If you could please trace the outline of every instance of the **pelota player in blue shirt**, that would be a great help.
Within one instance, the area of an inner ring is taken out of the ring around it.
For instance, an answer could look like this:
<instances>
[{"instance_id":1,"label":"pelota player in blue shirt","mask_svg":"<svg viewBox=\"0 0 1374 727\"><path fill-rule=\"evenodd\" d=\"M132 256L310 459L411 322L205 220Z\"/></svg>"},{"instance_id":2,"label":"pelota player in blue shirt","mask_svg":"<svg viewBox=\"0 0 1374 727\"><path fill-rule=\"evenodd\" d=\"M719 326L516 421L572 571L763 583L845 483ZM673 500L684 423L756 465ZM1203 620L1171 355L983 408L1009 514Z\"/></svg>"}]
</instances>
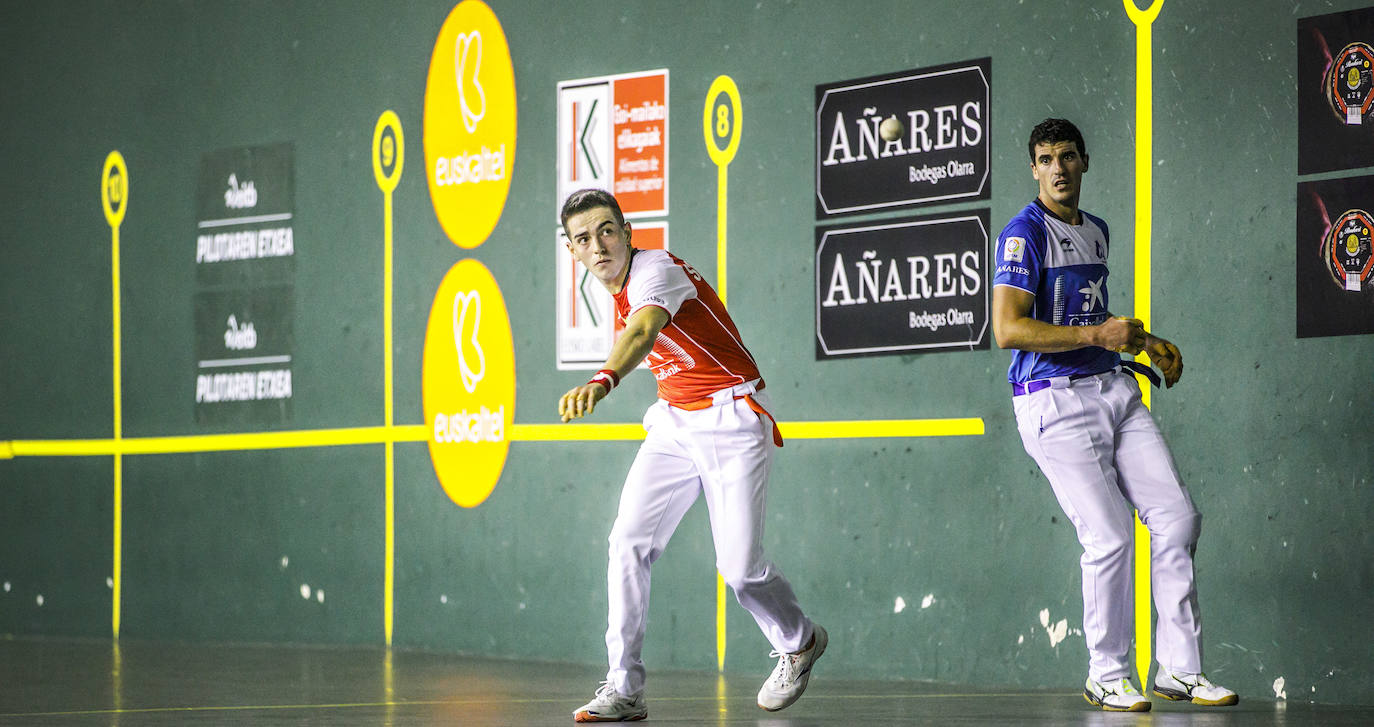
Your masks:
<instances>
[{"instance_id":1,"label":"pelota player in blue shirt","mask_svg":"<svg viewBox=\"0 0 1374 727\"><path fill-rule=\"evenodd\" d=\"M1201 520L1156 424L1142 400L1134 369L1159 380L1150 368L1120 356L1145 351L1170 388L1182 374L1182 356L1175 345L1144 330L1141 320L1112 316L1108 307L1108 229L1105 221L1078 209L1082 178L1090 163L1080 131L1065 119L1047 119L1032 130L1028 146L1039 195L1007 224L998 241L993 297L993 331L1000 347L1015 349L1008 377L1013 389L1013 404L1023 444L1047 478L1064 512L1073 523L1084 552L1081 559L1084 605L1084 632L1091 660L1083 696L1092 704L1111 711L1148 711L1151 703L1131 684L1128 656L1132 638L1133 507L1151 533L1153 595L1158 615L1156 641L1159 666L1151 692L1160 697L1216 707L1237 704L1236 692L1211 683L1202 673L1200 617L1192 563Z\"/></svg>"}]
</instances>

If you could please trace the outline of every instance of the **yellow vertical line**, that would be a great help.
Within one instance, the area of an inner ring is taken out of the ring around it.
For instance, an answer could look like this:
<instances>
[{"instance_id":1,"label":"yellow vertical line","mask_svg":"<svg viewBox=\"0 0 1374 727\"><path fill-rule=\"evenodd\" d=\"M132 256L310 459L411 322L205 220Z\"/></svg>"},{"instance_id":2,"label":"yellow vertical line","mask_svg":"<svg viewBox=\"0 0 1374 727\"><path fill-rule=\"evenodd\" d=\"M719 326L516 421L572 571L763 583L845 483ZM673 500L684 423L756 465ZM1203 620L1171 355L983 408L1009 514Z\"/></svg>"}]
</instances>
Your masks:
<instances>
[{"instance_id":1,"label":"yellow vertical line","mask_svg":"<svg viewBox=\"0 0 1374 727\"><path fill-rule=\"evenodd\" d=\"M1136 226L1135 249L1135 316L1143 322L1146 330L1150 330L1151 300L1152 170L1152 40L1151 26L1162 8L1164 0L1154 0L1144 12L1134 4L1137 0L1123 0L1125 10L1137 29L1136 59L1137 71L1136 102L1135 206ZM1148 689L1148 676L1152 660L1152 646L1151 541L1149 532L1136 514L1135 525L1135 614L1136 668L1142 687ZM1150 385L1146 383L1141 386L1144 405L1150 406ZM1144 354L1137 357L1149 361Z\"/></svg>"},{"instance_id":2,"label":"yellow vertical line","mask_svg":"<svg viewBox=\"0 0 1374 727\"><path fill-rule=\"evenodd\" d=\"M113 414L113 528L111 594L111 621L113 638L117 641L120 633L122 580L122 372L120 251L119 228L127 211L129 191L127 166L119 150L112 150L105 159L101 179L101 199L105 217L112 230L111 258L112 384Z\"/></svg>"},{"instance_id":3,"label":"yellow vertical line","mask_svg":"<svg viewBox=\"0 0 1374 727\"><path fill-rule=\"evenodd\" d=\"M726 681L722 673L718 673L716 684L716 699L718 724L723 725L728 723L729 719L728 694Z\"/></svg>"},{"instance_id":4,"label":"yellow vertical line","mask_svg":"<svg viewBox=\"0 0 1374 727\"><path fill-rule=\"evenodd\" d=\"M395 725L395 717L396 705L394 685L394 668L393 651L389 647L384 651L383 666L383 673L384 697L386 705L386 717L383 724L388 726Z\"/></svg>"},{"instance_id":5,"label":"yellow vertical line","mask_svg":"<svg viewBox=\"0 0 1374 727\"><path fill-rule=\"evenodd\" d=\"M372 145L372 165L375 179L384 199L383 361L384 367L384 429L388 434L384 442L385 491L384 536L384 639L388 650L392 644L394 625L395 535L395 460L393 319L394 279L393 193L401 176L404 163L404 140L400 122L394 111L387 109L380 115L374 129Z\"/></svg>"},{"instance_id":6,"label":"yellow vertical line","mask_svg":"<svg viewBox=\"0 0 1374 727\"><path fill-rule=\"evenodd\" d=\"M717 213L718 246L717 257L717 292L723 306L727 301L727 234L728 166L738 149L742 126L742 106L737 85L730 76L722 75L714 79L707 92L703 112L703 133L708 155L718 168ZM723 577L717 571L716 586L716 639L718 671L723 673L726 651L726 587ZM720 148L716 137L727 137L726 147ZM721 95L725 96L726 105L717 106L717 101Z\"/></svg>"},{"instance_id":7,"label":"yellow vertical line","mask_svg":"<svg viewBox=\"0 0 1374 727\"><path fill-rule=\"evenodd\" d=\"M1134 306L1135 316L1141 320L1148 331L1151 326L1151 296L1152 274L1151 260L1152 222L1152 45L1151 25L1147 23L1139 26L1137 41L1137 61L1138 69L1136 123L1137 127L1135 201L1136 229L1134 258L1135 294ZM1150 386L1142 386L1142 397L1146 406L1150 405ZM1142 353L1136 357L1147 364L1148 357Z\"/></svg>"},{"instance_id":8,"label":"yellow vertical line","mask_svg":"<svg viewBox=\"0 0 1374 727\"><path fill-rule=\"evenodd\" d=\"M112 321L113 403L113 437L117 450L122 436L122 393L120 263L119 225L112 226ZM116 450L113 460L114 490L113 497L113 553L112 576L112 631L114 639L119 639L121 616L122 554L122 454Z\"/></svg>"},{"instance_id":9,"label":"yellow vertical line","mask_svg":"<svg viewBox=\"0 0 1374 727\"><path fill-rule=\"evenodd\" d=\"M384 191L384 198L384 336L384 393L385 425L389 431L394 426L393 335L393 197L391 191ZM394 616L395 502L394 475L394 442L389 439L385 444L385 556L384 595L384 620L385 642L389 648L392 643Z\"/></svg>"},{"instance_id":10,"label":"yellow vertical line","mask_svg":"<svg viewBox=\"0 0 1374 727\"><path fill-rule=\"evenodd\" d=\"M728 182L728 165L718 165L717 229L718 235L717 266L717 283L719 296L723 305L727 305L727 212Z\"/></svg>"},{"instance_id":11,"label":"yellow vertical line","mask_svg":"<svg viewBox=\"0 0 1374 727\"><path fill-rule=\"evenodd\" d=\"M1137 49L1138 67L1137 89L1136 208L1135 272L1135 315L1143 321L1146 330L1150 330L1152 209L1152 89L1151 24L1138 25ZM1135 540L1135 604L1136 670L1142 689L1148 690L1148 679L1152 658L1152 640L1151 535L1137 514L1134 520ZM1150 406L1150 386L1147 382L1142 388L1144 405Z\"/></svg>"},{"instance_id":12,"label":"yellow vertical line","mask_svg":"<svg viewBox=\"0 0 1374 727\"><path fill-rule=\"evenodd\" d=\"M111 665L111 695L113 699L113 708L117 712L124 708L124 699L122 675L122 657L118 640L112 642ZM116 717L113 721L115 727L118 727L118 721Z\"/></svg>"},{"instance_id":13,"label":"yellow vertical line","mask_svg":"<svg viewBox=\"0 0 1374 727\"><path fill-rule=\"evenodd\" d=\"M718 666L718 672L723 673L724 668L727 640L727 612L726 608L727 600L726 585L722 575L717 571L716 578L716 642Z\"/></svg>"},{"instance_id":14,"label":"yellow vertical line","mask_svg":"<svg viewBox=\"0 0 1374 727\"><path fill-rule=\"evenodd\" d=\"M728 165L722 164L718 166L718 188L717 211L718 226L717 277L718 293L723 306L727 306L727 208L728 186ZM716 578L716 640L718 667L718 672L723 672L726 652L727 632L727 610L726 585L722 575L717 571Z\"/></svg>"}]
</instances>

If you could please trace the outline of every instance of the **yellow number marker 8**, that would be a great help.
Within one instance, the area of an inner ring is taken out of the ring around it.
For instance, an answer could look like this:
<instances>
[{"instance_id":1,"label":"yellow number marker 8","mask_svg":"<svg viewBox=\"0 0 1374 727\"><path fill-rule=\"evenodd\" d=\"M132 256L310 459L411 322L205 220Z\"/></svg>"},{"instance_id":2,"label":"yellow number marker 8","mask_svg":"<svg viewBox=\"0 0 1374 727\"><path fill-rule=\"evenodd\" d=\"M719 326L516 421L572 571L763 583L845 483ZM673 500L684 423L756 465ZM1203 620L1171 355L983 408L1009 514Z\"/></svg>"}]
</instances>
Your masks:
<instances>
[{"instance_id":1,"label":"yellow number marker 8","mask_svg":"<svg viewBox=\"0 0 1374 727\"><path fill-rule=\"evenodd\" d=\"M705 144L710 158L718 167L717 217L718 221L717 292L723 305L727 305L727 226L728 166L734 157L740 142L742 117L739 90L733 79L721 74L713 81L708 90L703 111L703 130ZM722 576L717 573L717 649L718 671L723 672L726 647L726 588Z\"/></svg>"}]
</instances>

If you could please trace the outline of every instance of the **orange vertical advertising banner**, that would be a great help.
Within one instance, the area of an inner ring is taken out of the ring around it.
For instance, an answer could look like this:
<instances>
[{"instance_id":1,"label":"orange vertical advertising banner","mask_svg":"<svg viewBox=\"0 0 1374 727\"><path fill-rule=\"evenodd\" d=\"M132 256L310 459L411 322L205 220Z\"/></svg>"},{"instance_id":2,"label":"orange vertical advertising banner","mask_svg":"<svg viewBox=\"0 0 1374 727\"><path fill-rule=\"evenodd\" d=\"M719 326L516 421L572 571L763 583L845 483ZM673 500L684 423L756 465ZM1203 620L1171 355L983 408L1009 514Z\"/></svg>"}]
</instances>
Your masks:
<instances>
[{"instance_id":1,"label":"orange vertical advertising banner","mask_svg":"<svg viewBox=\"0 0 1374 727\"><path fill-rule=\"evenodd\" d=\"M645 75L619 78L613 81L612 125L614 144L614 193L626 214L663 215L667 213L667 72Z\"/></svg>"}]
</instances>

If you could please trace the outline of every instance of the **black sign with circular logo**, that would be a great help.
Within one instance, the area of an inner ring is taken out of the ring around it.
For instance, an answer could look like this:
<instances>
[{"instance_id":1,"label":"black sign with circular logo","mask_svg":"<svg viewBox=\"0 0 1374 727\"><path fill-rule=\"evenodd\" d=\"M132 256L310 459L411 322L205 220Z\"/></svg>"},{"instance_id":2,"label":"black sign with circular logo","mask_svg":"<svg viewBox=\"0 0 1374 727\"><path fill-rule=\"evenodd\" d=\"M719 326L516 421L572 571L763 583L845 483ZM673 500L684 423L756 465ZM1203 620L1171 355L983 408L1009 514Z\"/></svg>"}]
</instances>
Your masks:
<instances>
[{"instance_id":1,"label":"black sign with circular logo","mask_svg":"<svg viewBox=\"0 0 1374 727\"><path fill-rule=\"evenodd\" d=\"M1325 265L1333 280L1342 290L1353 291L1363 290L1370 277L1371 270L1374 266L1374 256L1371 252L1371 238L1374 233L1374 217L1364 210L1354 209L1344 212L1333 224L1322 243L1322 255Z\"/></svg>"}]
</instances>

